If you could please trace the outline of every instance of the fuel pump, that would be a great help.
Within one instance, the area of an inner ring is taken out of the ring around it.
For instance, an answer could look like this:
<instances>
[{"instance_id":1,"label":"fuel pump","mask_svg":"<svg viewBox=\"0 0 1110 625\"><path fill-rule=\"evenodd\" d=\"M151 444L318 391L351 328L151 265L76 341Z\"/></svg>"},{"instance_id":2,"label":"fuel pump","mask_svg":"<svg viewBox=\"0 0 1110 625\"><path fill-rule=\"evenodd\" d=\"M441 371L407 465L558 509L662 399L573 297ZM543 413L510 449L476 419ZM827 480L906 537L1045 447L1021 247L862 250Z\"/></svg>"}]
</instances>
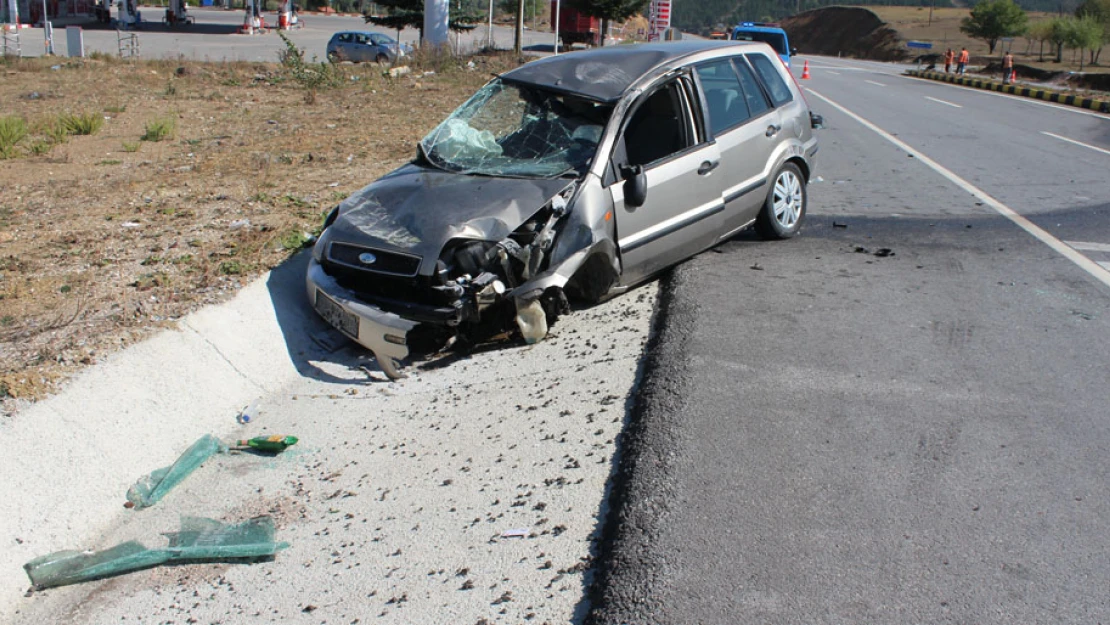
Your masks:
<instances>
[{"instance_id":1,"label":"fuel pump","mask_svg":"<svg viewBox=\"0 0 1110 625\"><path fill-rule=\"evenodd\" d=\"M278 25L281 30L287 30L293 27L292 16L292 0L282 0L279 11L278 21Z\"/></svg>"},{"instance_id":2,"label":"fuel pump","mask_svg":"<svg viewBox=\"0 0 1110 625\"><path fill-rule=\"evenodd\" d=\"M242 32L246 34L254 34L257 32L264 32L265 27L265 23L261 13L261 0L245 0L245 14Z\"/></svg>"},{"instance_id":3,"label":"fuel pump","mask_svg":"<svg viewBox=\"0 0 1110 625\"><path fill-rule=\"evenodd\" d=\"M118 10L117 17L117 22L125 29L133 28L140 22L141 16L136 7L134 0L118 0L117 6Z\"/></svg>"}]
</instances>

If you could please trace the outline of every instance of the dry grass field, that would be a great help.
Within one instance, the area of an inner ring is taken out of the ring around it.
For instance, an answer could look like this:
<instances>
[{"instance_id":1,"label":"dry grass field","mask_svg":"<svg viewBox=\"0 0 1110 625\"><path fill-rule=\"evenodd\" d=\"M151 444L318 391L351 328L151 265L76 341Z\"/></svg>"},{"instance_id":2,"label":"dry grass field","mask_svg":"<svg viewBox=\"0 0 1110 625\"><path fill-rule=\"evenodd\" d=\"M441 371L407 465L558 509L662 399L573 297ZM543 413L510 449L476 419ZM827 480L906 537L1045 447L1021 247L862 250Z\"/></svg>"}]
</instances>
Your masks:
<instances>
[{"instance_id":1,"label":"dry grass field","mask_svg":"<svg viewBox=\"0 0 1110 625\"><path fill-rule=\"evenodd\" d=\"M0 60L0 287L0 400L41 397L72 372L146 336L200 306L224 300L245 284L300 249L331 207L357 189L413 157L416 141L497 71L506 69L510 61L497 57L476 58L474 69L443 59L426 59L407 76L389 77L379 65L339 65L334 76L337 86L308 90L309 83L283 64L211 64L173 61L125 62L103 57L78 61L53 59Z\"/></svg>"},{"instance_id":2,"label":"dry grass field","mask_svg":"<svg viewBox=\"0 0 1110 625\"><path fill-rule=\"evenodd\" d=\"M989 60L999 60L1003 54L1003 45L1008 45L1014 54L1016 63L1050 71L1079 71L1078 53L1065 49L1063 63L1053 63L1054 55L1049 45L1045 46L1042 60L1040 43L1023 38L1017 38L1010 44L1000 44L991 57L986 42L968 37L959 30L960 22L970 14L969 8L936 8L931 10L927 7L872 6L868 8L901 34L904 39L934 43L932 51L942 54L949 47L958 52L962 46L966 46L977 64L984 64ZM1104 61L1103 65L1091 67L1085 62L1083 69L1087 72L1110 73L1110 67ZM1029 13L1030 23L1053 18L1056 14L1038 13Z\"/></svg>"}]
</instances>

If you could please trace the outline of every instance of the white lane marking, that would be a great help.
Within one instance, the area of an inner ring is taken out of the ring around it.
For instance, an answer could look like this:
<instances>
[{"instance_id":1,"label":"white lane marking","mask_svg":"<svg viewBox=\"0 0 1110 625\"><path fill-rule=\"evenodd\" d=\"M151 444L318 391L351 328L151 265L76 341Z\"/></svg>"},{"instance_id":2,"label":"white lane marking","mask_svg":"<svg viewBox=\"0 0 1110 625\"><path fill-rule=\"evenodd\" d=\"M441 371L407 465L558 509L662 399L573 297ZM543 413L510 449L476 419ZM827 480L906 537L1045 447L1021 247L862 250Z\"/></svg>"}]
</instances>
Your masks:
<instances>
[{"instance_id":1,"label":"white lane marking","mask_svg":"<svg viewBox=\"0 0 1110 625\"><path fill-rule=\"evenodd\" d=\"M1091 145L1046 131L1041 131L1042 134L1073 144L1091 149L1095 151L1110 155L1110 150Z\"/></svg>"},{"instance_id":2,"label":"white lane marking","mask_svg":"<svg viewBox=\"0 0 1110 625\"><path fill-rule=\"evenodd\" d=\"M1067 244L1077 250L1087 251L1110 252L1110 244L1102 243L1066 241Z\"/></svg>"},{"instance_id":3,"label":"white lane marking","mask_svg":"<svg viewBox=\"0 0 1110 625\"><path fill-rule=\"evenodd\" d=\"M865 80L865 82L878 86L883 87L887 86L885 84L870 80Z\"/></svg>"},{"instance_id":4,"label":"white lane marking","mask_svg":"<svg viewBox=\"0 0 1110 625\"><path fill-rule=\"evenodd\" d=\"M930 158L872 123L810 88L809 92L874 132L891 143L912 155L954 184L968 192L1025 231L1085 271L1106 286L1110 288L1110 269L1093 261L1039 227L985 192L968 182Z\"/></svg>"},{"instance_id":5,"label":"white lane marking","mask_svg":"<svg viewBox=\"0 0 1110 625\"><path fill-rule=\"evenodd\" d=\"M842 73L836 71L828 70L826 73L834 75L839 75Z\"/></svg>"},{"instance_id":6,"label":"white lane marking","mask_svg":"<svg viewBox=\"0 0 1110 625\"><path fill-rule=\"evenodd\" d=\"M929 100L946 105L957 108L963 108L963 106L954 103L939 99L928 96L925 96L925 99Z\"/></svg>"},{"instance_id":7,"label":"white lane marking","mask_svg":"<svg viewBox=\"0 0 1110 625\"><path fill-rule=\"evenodd\" d=\"M1062 111L1093 117L1105 121L1110 121L1110 116L1103 114L1075 107L1057 104L1043 101L1030 97L983 90L973 87L969 87L950 83L935 81L930 81L906 75L900 75L903 79L919 81L934 82L940 85L952 88L956 88L980 94L1011 99L1035 105L1052 108Z\"/></svg>"},{"instance_id":8,"label":"white lane marking","mask_svg":"<svg viewBox=\"0 0 1110 625\"><path fill-rule=\"evenodd\" d=\"M1098 264L1099 265L1108 271L1110 271L1110 262L1106 261L1099 261Z\"/></svg>"}]
</instances>

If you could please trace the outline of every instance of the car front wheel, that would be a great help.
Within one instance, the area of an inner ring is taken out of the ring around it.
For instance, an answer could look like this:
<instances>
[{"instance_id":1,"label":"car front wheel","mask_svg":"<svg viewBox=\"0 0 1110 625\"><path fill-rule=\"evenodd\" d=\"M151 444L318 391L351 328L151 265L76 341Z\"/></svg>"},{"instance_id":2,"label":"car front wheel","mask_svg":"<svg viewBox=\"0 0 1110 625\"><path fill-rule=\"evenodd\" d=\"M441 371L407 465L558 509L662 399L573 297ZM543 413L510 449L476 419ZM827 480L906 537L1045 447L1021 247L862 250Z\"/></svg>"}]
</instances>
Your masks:
<instances>
[{"instance_id":1,"label":"car front wheel","mask_svg":"<svg viewBox=\"0 0 1110 625\"><path fill-rule=\"evenodd\" d=\"M807 199L805 181L800 169L796 164L787 162L778 170L768 195L756 221L755 227L759 235L765 239L786 239L795 236L798 232L805 215Z\"/></svg>"},{"instance_id":2,"label":"car front wheel","mask_svg":"<svg viewBox=\"0 0 1110 625\"><path fill-rule=\"evenodd\" d=\"M336 52L332 51L327 53L327 59L332 63L338 63L340 60L339 56Z\"/></svg>"}]
</instances>

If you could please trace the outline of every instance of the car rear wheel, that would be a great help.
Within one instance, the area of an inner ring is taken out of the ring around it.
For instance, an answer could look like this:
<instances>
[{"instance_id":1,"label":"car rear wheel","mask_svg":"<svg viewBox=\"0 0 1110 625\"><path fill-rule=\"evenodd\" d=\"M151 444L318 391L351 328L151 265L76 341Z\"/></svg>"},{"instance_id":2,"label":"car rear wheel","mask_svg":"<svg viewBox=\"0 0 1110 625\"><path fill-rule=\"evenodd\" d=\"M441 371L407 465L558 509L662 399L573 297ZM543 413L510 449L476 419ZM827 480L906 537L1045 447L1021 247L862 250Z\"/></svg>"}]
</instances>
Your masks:
<instances>
[{"instance_id":1,"label":"car rear wheel","mask_svg":"<svg viewBox=\"0 0 1110 625\"><path fill-rule=\"evenodd\" d=\"M757 232L765 239L785 239L793 237L798 233L806 211L807 197L804 178L797 164L787 162L778 171L755 225Z\"/></svg>"}]
</instances>

